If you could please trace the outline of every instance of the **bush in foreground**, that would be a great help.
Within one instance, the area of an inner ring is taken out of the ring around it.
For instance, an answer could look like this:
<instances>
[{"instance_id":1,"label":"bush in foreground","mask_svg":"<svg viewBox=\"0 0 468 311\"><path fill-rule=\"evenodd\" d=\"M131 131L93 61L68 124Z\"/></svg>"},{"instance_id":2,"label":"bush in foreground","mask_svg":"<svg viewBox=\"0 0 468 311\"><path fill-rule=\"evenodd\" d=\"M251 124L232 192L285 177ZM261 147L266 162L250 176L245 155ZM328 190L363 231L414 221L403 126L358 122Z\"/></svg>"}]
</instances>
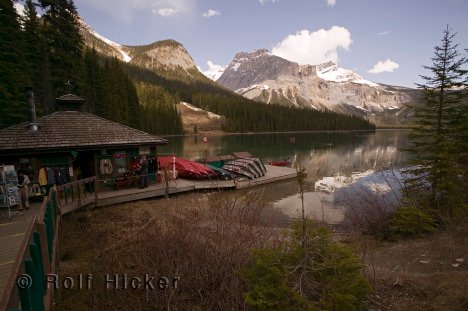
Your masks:
<instances>
[{"instance_id":1,"label":"bush in foreground","mask_svg":"<svg viewBox=\"0 0 468 311\"><path fill-rule=\"evenodd\" d=\"M402 236L417 236L419 235L433 232L435 229L435 223L433 219L427 214L420 209L412 206L402 207L396 209L392 217L391 229L394 234Z\"/></svg>"},{"instance_id":2,"label":"bush in foreground","mask_svg":"<svg viewBox=\"0 0 468 311\"><path fill-rule=\"evenodd\" d=\"M349 247L332 241L328 230L309 220L305 220L301 223L296 223L286 237L286 242L276 248L267 248L259 249L254 252L254 264L242 273L249 282L250 289L246 294L246 303L251 307L258 310L359 310L363 308L363 299L370 291L370 286L361 274L361 263Z\"/></svg>"}]
</instances>

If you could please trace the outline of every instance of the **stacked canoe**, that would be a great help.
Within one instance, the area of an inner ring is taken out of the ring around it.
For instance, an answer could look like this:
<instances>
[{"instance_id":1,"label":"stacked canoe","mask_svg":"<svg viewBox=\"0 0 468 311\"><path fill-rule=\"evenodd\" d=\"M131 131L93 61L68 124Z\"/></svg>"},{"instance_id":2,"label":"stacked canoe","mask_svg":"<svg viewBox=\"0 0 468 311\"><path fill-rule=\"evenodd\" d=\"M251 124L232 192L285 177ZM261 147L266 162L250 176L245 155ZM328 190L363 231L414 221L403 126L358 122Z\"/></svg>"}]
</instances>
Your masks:
<instances>
[{"instance_id":1,"label":"stacked canoe","mask_svg":"<svg viewBox=\"0 0 468 311\"><path fill-rule=\"evenodd\" d=\"M222 165L213 165L200 163L177 157L172 157L159 157L160 166L169 170L174 168L178 171L178 175L183 178L194 179L207 179L228 180L242 178L254 179L266 175L266 169L261 159L251 157L247 158L237 158L231 157L228 159L222 160Z\"/></svg>"},{"instance_id":2,"label":"stacked canoe","mask_svg":"<svg viewBox=\"0 0 468 311\"><path fill-rule=\"evenodd\" d=\"M254 179L260 177L265 176L266 172L266 169L261 159L251 157L249 158L240 158L233 160L228 161L227 163L222 166L222 169L238 175L246 177L249 179Z\"/></svg>"}]
</instances>

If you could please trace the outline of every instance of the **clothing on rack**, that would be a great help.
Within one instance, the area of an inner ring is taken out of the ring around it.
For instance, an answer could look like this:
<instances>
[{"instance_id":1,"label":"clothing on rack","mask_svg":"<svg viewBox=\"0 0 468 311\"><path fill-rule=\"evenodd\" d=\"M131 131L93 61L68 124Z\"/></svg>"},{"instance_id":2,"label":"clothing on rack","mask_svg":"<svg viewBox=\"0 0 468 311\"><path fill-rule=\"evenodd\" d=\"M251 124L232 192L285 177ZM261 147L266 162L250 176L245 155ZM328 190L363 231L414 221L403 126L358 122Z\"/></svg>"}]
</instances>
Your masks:
<instances>
[{"instance_id":1,"label":"clothing on rack","mask_svg":"<svg viewBox=\"0 0 468 311\"><path fill-rule=\"evenodd\" d=\"M38 182L40 186L44 186L48 184L48 180L46 170L45 168L41 168L38 173Z\"/></svg>"},{"instance_id":2,"label":"clothing on rack","mask_svg":"<svg viewBox=\"0 0 468 311\"><path fill-rule=\"evenodd\" d=\"M57 167L59 168L54 168L55 172L55 179L57 184L60 185L65 184L71 182L71 178L70 177L68 168L62 167Z\"/></svg>"},{"instance_id":3,"label":"clothing on rack","mask_svg":"<svg viewBox=\"0 0 468 311\"><path fill-rule=\"evenodd\" d=\"M55 175L55 173L54 168L47 167L47 181L49 185L53 185L56 184Z\"/></svg>"},{"instance_id":4,"label":"clothing on rack","mask_svg":"<svg viewBox=\"0 0 468 311\"><path fill-rule=\"evenodd\" d=\"M101 159L100 162L100 171L101 175L107 175L112 174L113 170L113 168L112 163L110 159Z\"/></svg>"}]
</instances>

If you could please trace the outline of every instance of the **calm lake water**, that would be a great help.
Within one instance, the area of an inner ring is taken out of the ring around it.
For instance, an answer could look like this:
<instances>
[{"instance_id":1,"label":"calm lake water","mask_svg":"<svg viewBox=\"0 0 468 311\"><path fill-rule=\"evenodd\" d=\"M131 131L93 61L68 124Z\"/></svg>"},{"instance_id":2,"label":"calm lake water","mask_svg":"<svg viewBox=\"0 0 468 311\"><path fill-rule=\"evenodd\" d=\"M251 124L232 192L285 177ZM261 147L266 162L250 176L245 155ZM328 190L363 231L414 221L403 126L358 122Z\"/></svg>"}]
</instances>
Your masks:
<instances>
[{"instance_id":1,"label":"calm lake water","mask_svg":"<svg viewBox=\"0 0 468 311\"><path fill-rule=\"evenodd\" d=\"M398 149L408 146L408 130L378 130L374 132L333 132L264 134L207 136L208 140L205 144L201 137L168 137L169 145L158 149L158 154L173 154L194 160L202 158L205 154L212 155L225 155L240 151L246 151L268 163L268 161L291 158L291 167L304 167L307 171L305 202L305 209L309 216L319 218L331 223L340 223L344 218L342 202L352 196L356 197L356 185L363 185L382 196L396 192L390 188L398 188L399 181L394 172L387 169L400 167L408 157ZM291 219L298 217L302 205L298 195L298 187L295 179L252 189L267 200L277 223L287 225ZM291 142L291 137L295 137L295 143Z\"/></svg>"}]
</instances>

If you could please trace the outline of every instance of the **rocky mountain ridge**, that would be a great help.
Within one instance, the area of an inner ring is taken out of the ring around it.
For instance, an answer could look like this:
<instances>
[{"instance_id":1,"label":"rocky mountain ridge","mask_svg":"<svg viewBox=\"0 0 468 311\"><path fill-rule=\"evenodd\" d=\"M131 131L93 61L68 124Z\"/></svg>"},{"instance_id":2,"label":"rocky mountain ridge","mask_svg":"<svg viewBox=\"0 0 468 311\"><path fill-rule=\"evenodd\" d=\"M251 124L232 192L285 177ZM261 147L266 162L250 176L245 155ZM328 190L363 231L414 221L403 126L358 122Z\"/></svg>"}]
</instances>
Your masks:
<instances>
[{"instance_id":1,"label":"rocky mountain ridge","mask_svg":"<svg viewBox=\"0 0 468 311\"><path fill-rule=\"evenodd\" d=\"M241 52L236 54L234 58L216 82L248 98L268 103L272 103L317 109L328 109L339 112L357 114L366 117L382 126L397 126L409 123L410 113L405 104L417 101L417 92L412 89L400 87L391 87L375 83L364 79L353 71L342 68L332 62L316 65L301 65L271 54L265 49L261 49L251 52Z\"/></svg>"}]
</instances>

